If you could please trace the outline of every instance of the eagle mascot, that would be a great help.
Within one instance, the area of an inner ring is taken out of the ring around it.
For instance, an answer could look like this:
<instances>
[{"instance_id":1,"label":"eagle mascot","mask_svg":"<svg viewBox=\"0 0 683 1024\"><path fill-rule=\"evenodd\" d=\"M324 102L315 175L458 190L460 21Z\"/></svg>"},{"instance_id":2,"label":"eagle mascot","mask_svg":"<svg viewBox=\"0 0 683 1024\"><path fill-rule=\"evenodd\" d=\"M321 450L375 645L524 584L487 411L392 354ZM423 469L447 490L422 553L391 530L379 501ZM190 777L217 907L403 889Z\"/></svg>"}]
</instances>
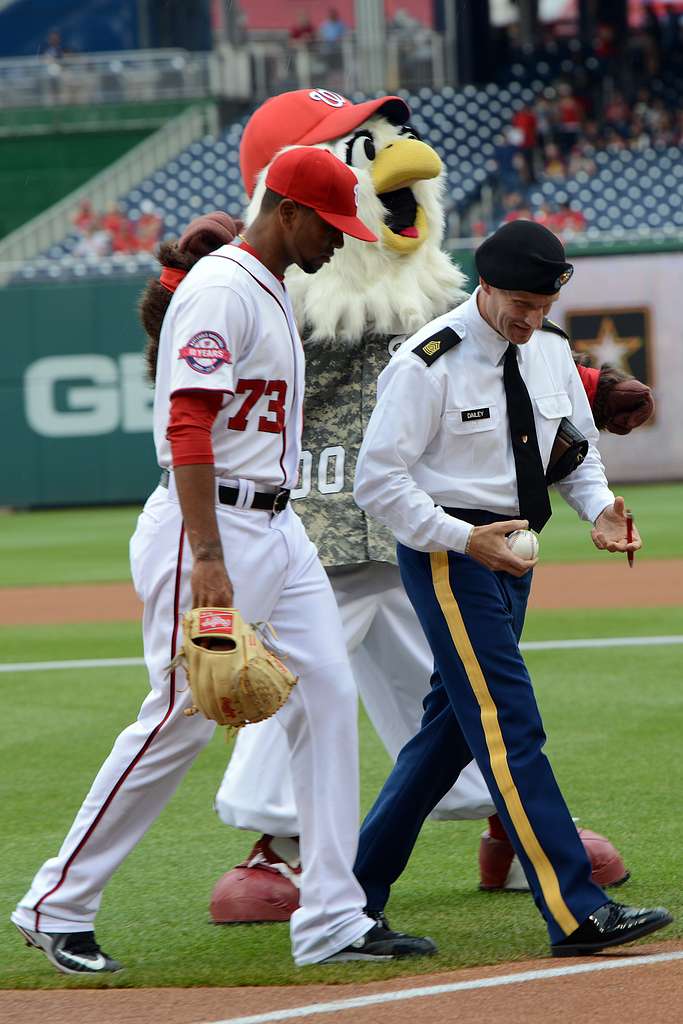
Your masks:
<instances>
[{"instance_id":1,"label":"eagle mascot","mask_svg":"<svg viewBox=\"0 0 683 1024\"><path fill-rule=\"evenodd\" d=\"M418 730L433 665L428 646L400 582L392 537L353 503L352 490L356 458L374 404L376 379L404 338L466 298L465 277L443 249L445 172L440 158L410 124L410 109L401 97L388 96L356 104L326 89L305 89L274 96L257 109L245 127L239 153L243 182L250 199L247 223L258 213L268 164L288 146L312 145L327 148L353 168L359 181L359 216L378 235L378 244L366 245L348 237L329 263L312 277L291 266L285 278L305 347L307 368L302 461L295 506L327 569L341 613L354 676L369 717L392 759ZM240 732L214 805L224 823L261 834L245 861L219 879L212 895L211 912L216 923L288 920L298 904L299 847L297 814L288 769L289 753L285 734L276 717ZM529 888L475 762L471 763L432 814L437 819L490 818L479 849L481 889ZM178 243L164 243L159 252L162 276L148 285L141 304L142 321L149 337L148 358L152 379L161 320L177 280L203 255L238 238L242 223L216 211L194 220ZM599 427L625 434L652 414L652 396L646 386L616 370L579 368ZM580 828L598 885L617 884L629 877L621 858L608 839Z\"/></svg>"}]
</instances>

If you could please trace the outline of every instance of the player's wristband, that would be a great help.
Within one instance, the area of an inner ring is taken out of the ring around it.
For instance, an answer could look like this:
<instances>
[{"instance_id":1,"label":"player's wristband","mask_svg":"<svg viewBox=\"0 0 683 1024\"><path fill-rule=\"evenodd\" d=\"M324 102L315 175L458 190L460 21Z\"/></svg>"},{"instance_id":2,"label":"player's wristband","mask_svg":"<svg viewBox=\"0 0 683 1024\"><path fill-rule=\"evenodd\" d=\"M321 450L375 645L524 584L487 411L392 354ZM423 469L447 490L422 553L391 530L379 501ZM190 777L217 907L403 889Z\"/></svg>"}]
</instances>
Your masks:
<instances>
[{"instance_id":1,"label":"player's wristband","mask_svg":"<svg viewBox=\"0 0 683 1024\"><path fill-rule=\"evenodd\" d=\"M168 267L164 267L160 275L159 280L163 287L174 293L178 286L187 274L186 270Z\"/></svg>"},{"instance_id":2,"label":"player's wristband","mask_svg":"<svg viewBox=\"0 0 683 1024\"><path fill-rule=\"evenodd\" d=\"M463 552L464 556L469 554L471 542L475 528L473 525L468 535L466 543Z\"/></svg>"}]
</instances>

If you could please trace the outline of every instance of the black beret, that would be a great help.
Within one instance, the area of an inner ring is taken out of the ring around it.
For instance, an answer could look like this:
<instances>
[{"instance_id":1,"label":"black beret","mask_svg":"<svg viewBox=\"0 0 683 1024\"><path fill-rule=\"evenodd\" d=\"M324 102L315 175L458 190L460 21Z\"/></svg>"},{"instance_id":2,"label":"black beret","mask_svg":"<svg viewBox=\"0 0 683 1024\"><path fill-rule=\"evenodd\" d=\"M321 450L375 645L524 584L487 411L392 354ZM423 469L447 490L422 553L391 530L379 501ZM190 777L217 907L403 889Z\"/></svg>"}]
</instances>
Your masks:
<instances>
[{"instance_id":1,"label":"black beret","mask_svg":"<svg viewBox=\"0 0 683 1024\"><path fill-rule=\"evenodd\" d=\"M475 253L475 261L479 276L491 286L512 291L523 291L544 295L554 294L572 277L574 267L566 261L563 244L555 234L540 224L526 220L516 220L504 225L482 243Z\"/></svg>"}]
</instances>

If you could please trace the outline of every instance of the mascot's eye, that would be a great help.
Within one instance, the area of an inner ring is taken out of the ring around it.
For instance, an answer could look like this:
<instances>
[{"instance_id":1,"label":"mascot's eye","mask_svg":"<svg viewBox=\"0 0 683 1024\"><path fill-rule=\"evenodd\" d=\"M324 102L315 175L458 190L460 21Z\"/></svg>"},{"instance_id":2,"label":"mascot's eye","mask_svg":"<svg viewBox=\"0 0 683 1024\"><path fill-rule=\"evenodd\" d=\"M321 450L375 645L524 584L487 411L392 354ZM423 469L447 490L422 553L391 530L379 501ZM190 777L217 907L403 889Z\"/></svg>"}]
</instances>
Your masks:
<instances>
[{"instance_id":1,"label":"mascot's eye","mask_svg":"<svg viewBox=\"0 0 683 1024\"><path fill-rule=\"evenodd\" d=\"M403 125L398 133L402 136L418 140L418 141L422 140L420 134L417 129L410 125Z\"/></svg>"},{"instance_id":2,"label":"mascot's eye","mask_svg":"<svg viewBox=\"0 0 683 1024\"><path fill-rule=\"evenodd\" d=\"M365 168L375 159L376 153L374 141L370 132L366 131L359 131L347 142L346 153L346 161L348 165L358 168Z\"/></svg>"}]
</instances>

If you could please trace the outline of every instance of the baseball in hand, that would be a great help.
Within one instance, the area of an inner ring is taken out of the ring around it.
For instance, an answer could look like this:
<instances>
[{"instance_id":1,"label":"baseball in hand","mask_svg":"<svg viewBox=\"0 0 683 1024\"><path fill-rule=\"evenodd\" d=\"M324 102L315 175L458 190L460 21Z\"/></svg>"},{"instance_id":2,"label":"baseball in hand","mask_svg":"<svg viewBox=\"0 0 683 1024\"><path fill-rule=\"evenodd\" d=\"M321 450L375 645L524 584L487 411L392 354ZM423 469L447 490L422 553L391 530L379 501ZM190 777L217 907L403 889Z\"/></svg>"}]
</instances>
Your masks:
<instances>
[{"instance_id":1,"label":"baseball in hand","mask_svg":"<svg viewBox=\"0 0 683 1024\"><path fill-rule=\"evenodd\" d=\"M506 541L509 547L515 555L522 559L529 560L535 559L538 555L539 551L539 543L537 535L533 531L527 530L518 530L513 532L506 537Z\"/></svg>"}]
</instances>

